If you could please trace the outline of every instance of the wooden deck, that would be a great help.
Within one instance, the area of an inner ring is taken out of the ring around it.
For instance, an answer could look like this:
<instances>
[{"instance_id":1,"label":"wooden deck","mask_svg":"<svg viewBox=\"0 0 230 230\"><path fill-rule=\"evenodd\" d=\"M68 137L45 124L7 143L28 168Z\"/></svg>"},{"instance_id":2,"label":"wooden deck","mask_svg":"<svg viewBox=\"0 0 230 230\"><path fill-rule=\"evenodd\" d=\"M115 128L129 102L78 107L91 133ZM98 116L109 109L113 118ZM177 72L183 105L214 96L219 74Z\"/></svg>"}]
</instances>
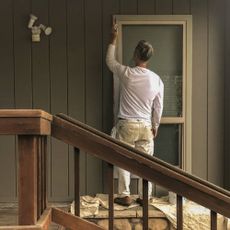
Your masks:
<instances>
[{"instance_id":1,"label":"wooden deck","mask_svg":"<svg viewBox=\"0 0 230 230\"><path fill-rule=\"evenodd\" d=\"M17 225L18 223L18 207L16 203L0 203L0 226ZM63 229L62 227L57 225L57 224L52 223L49 228L49 230L59 230ZM59 207L65 210L69 209L67 204L55 204L55 207Z\"/></svg>"},{"instance_id":2,"label":"wooden deck","mask_svg":"<svg viewBox=\"0 0 230 230\"><path fill-rule=\"evenodd\" d=\"M126 210L120 211L115 211L115 216L114 224L120 228L118 229L132 229L129 227L133 225L137 225L140 227L142 212L142 208L138 206L134 208ZM18 207L16 203L0 203L0 226L14 225L18 225ZM156 229L151 227L152 225L156 226L157 225L159 229L170 229L170 224L166 219L165 215L161 212L150 206L150 211L149 215L150 221L150 229ZM99 226L103 227L107 230L108 222L108 210L101 208L97 214L93 216L86 218L88 220L99 225ZM70 211L71 204L63 203L56 203L48 206L56 207L60 208L66 211ZM60 230L65 229L59 225L52 223L48 230Z\"/></svg>"}]
</instances>

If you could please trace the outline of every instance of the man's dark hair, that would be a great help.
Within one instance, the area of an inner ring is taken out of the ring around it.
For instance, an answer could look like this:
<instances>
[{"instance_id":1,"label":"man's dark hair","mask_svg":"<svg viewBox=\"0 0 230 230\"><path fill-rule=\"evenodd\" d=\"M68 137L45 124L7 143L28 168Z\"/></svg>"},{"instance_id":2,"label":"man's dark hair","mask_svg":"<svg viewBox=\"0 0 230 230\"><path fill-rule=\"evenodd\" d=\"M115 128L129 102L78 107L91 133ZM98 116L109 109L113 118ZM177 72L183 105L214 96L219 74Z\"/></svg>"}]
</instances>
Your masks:
<instances>
[{"instance_id":1,"label":"man's dark hair","mask_svg":"<svg viewBox=\"0 0 230 230\"><path fill-rule=\"evenodd\" d=\"M135 57L144 62L148 61L151 57L153 54L153 49L152 45L148 42L144 40L140 40L137 45L134 52L134 57Z\"/></svg>"}]
</instances>

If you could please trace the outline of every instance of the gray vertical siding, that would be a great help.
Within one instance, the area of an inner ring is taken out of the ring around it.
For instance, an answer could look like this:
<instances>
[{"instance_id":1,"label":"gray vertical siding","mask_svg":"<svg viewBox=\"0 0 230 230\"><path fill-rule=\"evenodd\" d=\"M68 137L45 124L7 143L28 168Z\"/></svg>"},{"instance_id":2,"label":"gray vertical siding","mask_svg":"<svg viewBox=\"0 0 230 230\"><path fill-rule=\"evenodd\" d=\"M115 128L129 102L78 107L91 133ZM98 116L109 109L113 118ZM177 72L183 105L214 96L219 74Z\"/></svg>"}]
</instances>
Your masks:
<instances>
[{"instance_id":1,"label":"gray vertical siding","mask_svg":"<svg viewBox=\"0 0 230 230\"><path fill-rule=\"evenodd\" d=\"M33 92L32 90L33 106L35 108L42 108L47 111L50 111L50 86L49 63L49 40L47 39L42 39L39 45L35 43L32 43L32 55L31 53L32 59L32 71L31 75L32 77L32 84ZM47 25L49 24L48 11L48 1L46 0L32 0L31 3L31 12L33 12L37 15L39 15L39 19L43 24Z\"/></svg>"},{"instance_id":2,"label":"gray vertical siding","mask_svg":"<svg viewBox=\"0 0 230 230\"><path fill-rule=\"evenodd\" d=\"M173 0L155 0L156 4L156 14L166 15L173 14Z\"/></svg>"},{"instance_id":3,"label":"gray vertical siding","mask_svg":"<svg viewBox=\"0 0 230 230\"><path fill-rule=\"evenodd\" d=\"M191 0L183 0L185 1L177 0L173 0L173 6L172 4L173 10L173 14L182 15L191 14Z\"/></svg>"},{"instance_id":4,"label":"gray vertical siding","mask_svg":"<svg viewBox=\"0 0 230 230\"><path fill-rule=\"evenodd\" d=\"M207 160L208 180L219 185L223 185L223 175L224 143L224 76L225 73L224 68L224 25L224 0L219 1L211 0L209 2L209 12L208 19L209 23L208 28L208 85L208 124L208 158Z\"/></svg>"},{"instance_id":5,"label":"gray vertical siding","mask_svg":"<svg viewBox=\"0 0 230 230\"><path fill-rule=\"evenodd\" d=\"M193 97L192 105L193 109L192 114L193 133L192 138L193 142L192 149L193 159L192 163L193 167L193 172L206 180L208 178L207 173L208 164L207 166L208 149L207 146L208 142L207 135L208 135L207 122L208 109L207 105L208 91L208 32L208 0L201 1L199 0L194 0L191 8L191 12L193 16L193 68L193 77Z\"/></svg>"},{"instance_id":6,"label":"gray vertical siding","mask_svg":"<svg viewBox=\"0 0 230 230\"><path fill-rule=\"evenodd\" d=\"M13 6L12 1L4 1L0 8L0 17L2 17L0 21L0 25L4 32L0 38L0 52L2 57L0 63L1 76L0 77L0 100L1 108L15 108L15 96L14 89L15 85L14 70L14 50L13 46L14 42L13 11ZM15 145L15 137L2 136L0 139L1 144L0 145L0 179L1 183L0 190L0 196L2 200L14 200L16 195L16 184Z\"/></svg>"},{"instance_id":7,"label":"gray vertical siding","mask_svg":"<svg viewBox=\"0 0 230 230\"><path fill-rule=\"evenodd\" d=\"M155 0L138 0L138 14L150 15L155 14L156 4Z\"/></svg>"},{"instance_id":8,"label":"gray vertical siding","mask_svg":"<svg viewBox=\"0 0 230 230\"><path fill-rule=\"evenodd\" d=\"M32 107L33 103L32 92L33 92L32 83L33 76L32 75L32 49L31 44L29 41L30 37L28 35L27 25L28 21L28 16L31 11L31 0L23 0L21 1L14 1L14 31L14 63L15 85L15 104L16 108L23 108Z\"/></svg>"},{"instance_id":9,"label":"gray vertical siding","mask_svg":"<svg viewBox=\"0 0 230 230\"><path fill-rule=\"evenodd\" d=\"M86 123L100 130L102 129L102 113L103 115L102 95L103 91L102 90L103 83L102 72L102 1L100 0L90 1L92 0L85 0L85 36L86 64L85 68L86 73L85 77L86 81ZM91 155L87 155L87 160L86 193L92 194L96 192L100 192L103 184L102 175L102 162Z\"/></svg>"},{"instance_id":10,"label":"gray vertical siding","mask_svg":"<svg viewBox=\"0 0 230 230\"><path fill-rule=\"evenodd\" d=\"M225 171L224 176L224 183L226 188L230 190L230 138L229 140L230 134L230 101L229 103L230 97L230 64L229 66L230 60L230 22L230 13L229 15L230 7L230 1L226 0L225 10L226 14L225 21L225 32L226 30L225 37L225 89L225 100L224 98L225 104L225 116L224 120L225 130L225 147L224 145L225 150L224 167Z\"/></svg>"},{"instance_id":11,"label":"gray vertical siding","mask_svg":"<svg viewBox=\"0 0 230 230\"><path fill-rule=\"evenodd\" d=\"M137 14L138 10L138 0L120 0L120 9L119 13L122 14L132 15L133 14Z\"/></svg>"},{"instance_id":12,"label":"gray vertical siding","mask_svg":"<svg viewBox=\"0 0 230 230\"><path fill-rule=\"evenodd\" d=\"M223 0L118 0L20 0L6 0L1 3L0 14L0 24L4 31L0 37L0 108L41 108L53 114L61 112L66 113L108 134L113 124L112 109L112 76L106 67L104 59L110 31L111 15L116 14L193 14L193 103L192 120L193 173L216 184L223 185L223 150L224 82L224 49ZM48 160L49 168L48 183L50 200L70 200L73 196L73 149L57 140L50 140ZM14 137L0 137L0 201L11 201L16 199L17 193L17 171L16 167L17 157ZM81 157L81 194L92 194L104 191L103 173L106 167L101 161L82 152ZM39 22L51 25L53 29L53 34L49 37L43 35L40 43L31 43L31 33L27 28L28 18L31 11L39 17ZM226 171L225 176L225 186L230 188L228 167L230 157L226 153L225 158ZM225 122L228 123L230 107L226 106L225 115ZM229 81L227 77L224 88L229 89ZM136 191L137 185L134 181L131 188ZM225 148L226 152L230 149L226 140ZM225 98L227 106L228 95L226 90ZM230 55L226 52L226 64ZM229 31L226 35L226 41L229 37ZM230 73L226 68L226 76ZM228 129L224 133L229 136Z\"/></svg>"}]
</instances>

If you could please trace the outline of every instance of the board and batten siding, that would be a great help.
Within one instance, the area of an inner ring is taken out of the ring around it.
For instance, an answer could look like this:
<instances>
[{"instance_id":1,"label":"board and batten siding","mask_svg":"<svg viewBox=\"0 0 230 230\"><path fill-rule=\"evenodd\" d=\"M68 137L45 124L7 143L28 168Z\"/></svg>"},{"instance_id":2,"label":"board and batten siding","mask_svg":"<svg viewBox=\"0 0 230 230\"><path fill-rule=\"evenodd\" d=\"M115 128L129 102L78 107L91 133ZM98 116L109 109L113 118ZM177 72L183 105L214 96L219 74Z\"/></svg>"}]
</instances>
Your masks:
<instances>
[{"instance_id":1,"label":"board and batten siding","mask_svg":"<svg viewBox=\"0 0 230 230\"><path fill-rule=\"evenodd\" d=\"M105 0L3 0L0 6L0 24L3 32L0 37L0 108L41 108L53 114L62 112L109 134L113 121L112 76L105 64L105 55L110 33L111 15L116 14L191 14L193 18L193 80L192 129L192 165L193 173L218 185L223 185L224 171L223 172L224 158L224 99L224 27L223 20L224 0ZM49 141L48 170L48 195L50 201L62 201L71 200L73 196L73 151L72 147L53 139ZM17 163L16 138L3 136L0 140L0 201L14 201L17 197ZM106 164L82 151L80 160L81 174L81 194L93 194L105 191L104 175L106 171ZM39 17L37 23L49 25L54 29L50 37L42 35L40 43L31 43L31 32L27 27L30 12ZM225 158L226 166L229 161L229 156ZM229 171L224 178L229 178Z\"/></svg>"},{"instance_id":2,"label":"board and batten siding","mask_svg":"<svg viewBox=\"0 0 230 230\"><path fill-rule=\"evenodd\" d=\"M224 147L225 151L224 166L224 185L226 189L230 190L230 102L229 104L230 96L230 64L229 66L230 60L230 13L229 15L230 7L230 1L226 0L225 11L225 16L226 14L225 21L225 32L226 30L225 37L225 83L224 81L225 86L224 91L225 89L225 97L224 99L225 103L224 126L225 124L224 141L225 145Z\"/></svg>"}]
</instances>

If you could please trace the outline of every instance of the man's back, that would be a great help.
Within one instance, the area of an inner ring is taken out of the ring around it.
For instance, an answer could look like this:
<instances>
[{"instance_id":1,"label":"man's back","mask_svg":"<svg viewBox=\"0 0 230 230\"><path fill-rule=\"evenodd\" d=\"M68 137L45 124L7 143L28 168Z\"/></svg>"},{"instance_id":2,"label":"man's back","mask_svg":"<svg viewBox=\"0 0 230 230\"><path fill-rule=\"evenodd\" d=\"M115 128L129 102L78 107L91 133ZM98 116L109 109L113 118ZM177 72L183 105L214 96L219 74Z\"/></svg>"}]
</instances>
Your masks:
<instances>
[{"instance_id":1,"label":"man's back","mask_svg":"<svg viewBox=\"0 0 230 230\"><path fill-rule=\"evenodd\" d=\"M161 80L158 75L148 69L137 66L133 68L126 67L125 71L119 77L121 83L120 102L120 107L118 117L128 119L141 119L151 123L151 116L152 112L153 102L155 98L163 88L163 84Z\"/></svg>"}]
</instances>

